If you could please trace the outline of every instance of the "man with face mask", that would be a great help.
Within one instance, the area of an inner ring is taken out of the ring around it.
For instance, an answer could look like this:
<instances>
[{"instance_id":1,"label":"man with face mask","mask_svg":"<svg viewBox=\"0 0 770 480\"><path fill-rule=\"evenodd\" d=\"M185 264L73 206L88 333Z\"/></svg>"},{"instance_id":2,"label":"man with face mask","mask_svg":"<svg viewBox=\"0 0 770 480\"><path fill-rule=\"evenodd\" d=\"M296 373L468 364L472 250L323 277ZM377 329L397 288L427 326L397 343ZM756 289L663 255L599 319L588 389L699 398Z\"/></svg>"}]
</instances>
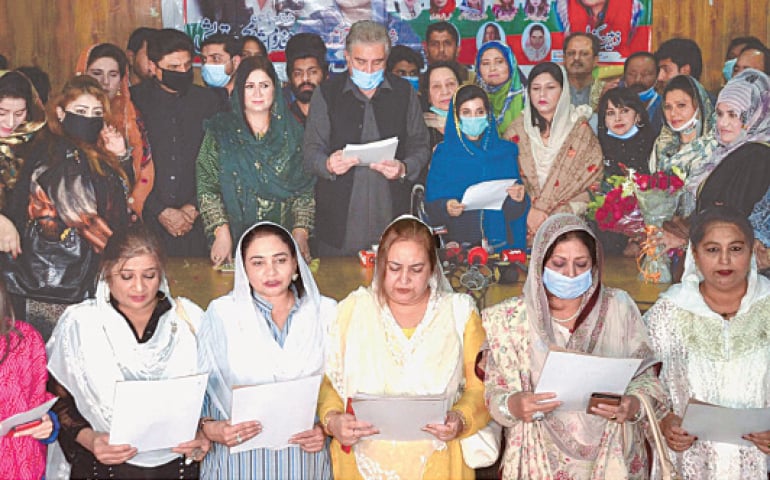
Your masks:
<instances>
[{"instance_id":1,"label":"man with face mask","mask_svg":"<svg viewBox=\"0 0 770 480\"><path fill-rule=\"evenodd\" d=\"M223 100L228 100L232 92L234 84L234 75L241 60L239 42L230 36L223 34L214 34L203 41L200 48L202 65L201 74L206 85L213 88L223 96Z\"/></svg>"},{"instance_id":2,"label":"man with face mask","mask_svg":"<svg viewBox=\"0 0 770 480\"><path fill-rule=\"evenodd\" d=\"M149 139L155 165L155 179L153 189L145 202L143 219L158 235L164 244L166 252L173 256L202 256L206 254L206 244L196 202L195 163L204 134L203 121L222 109L222 102L213 90L194 85L192 68L193 42L182 32L172 29L162 29L150 38L147 49L150 62L149 68L153 78L131 88L131 98L142 116Z\"/></svg>"},{"instance_id":3,"label":"man with face mask","mask_svg":"<svg viewBox=\"0 0 770 480\"><path fill-rule=\"evenodd\" d=\"M349 74L335 76L322 83L313 94L304 137L304 160L306 170L316 175L316 254L322 256L352 255L378 241L380 233L396 216L409 212L412 184L429 161L430 149L427 131L416 92L406 80L385 71L387 58L391 45L386 27L371 21L361 21L353 24L346 39L345 54ZM398 137L396 157L360 167L359 158L344 156L342 152L346 144L361 144Z\"/></svg>"},{"instance_id":4,"label":"man with face mask","mask_svg":"<svg viewBox=\"0 0 770 480\"><path fill-rule=\"evenodd\" d=\"M626 60L624 66L624 72L620 86L625 86L637 94L644 105L647 111L650 121L650 125L657 136L663 124L663 118L661 106L661 99L655 88L658 75L658 68L656 58L652 53L641 51L631 54Z\"/></svg>"},{"instance_id":5,"label":"man with face mask","mask_svg":"<svg viewBox=\"0 0 770 480\"><path fill-rule=\"evenodd\" d=\"M315 90L328 76L328 64L326 58L327 50L323 40L319 35L311 33L298 33L291 37L285 46L286 62L286 70L289 81L288 85L283 89L283 93L290 110L298 121L304 126L308 115L312 95Z\"/></svg>"}]
</instances>

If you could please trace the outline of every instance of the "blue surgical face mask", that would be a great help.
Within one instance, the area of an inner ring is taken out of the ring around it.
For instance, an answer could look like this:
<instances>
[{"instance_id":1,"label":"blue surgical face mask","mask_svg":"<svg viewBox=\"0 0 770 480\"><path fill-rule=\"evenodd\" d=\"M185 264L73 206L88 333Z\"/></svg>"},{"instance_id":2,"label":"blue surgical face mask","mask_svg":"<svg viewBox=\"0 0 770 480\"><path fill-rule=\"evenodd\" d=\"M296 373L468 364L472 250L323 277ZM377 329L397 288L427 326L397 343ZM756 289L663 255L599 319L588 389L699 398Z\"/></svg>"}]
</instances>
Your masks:
<instances>
[{"instance_id":1,"label":"blue surgical face mask","mask_svg":"<svg viewBox=\"0 0 770 480\"><path fill-rule=\"evenodd\" d=\"M460 116L460 130L466 135L470 137L478 137L486 130L489 125L487 116L473 117Z\"/></svg>"},{"instance_id":2,"label":"blue surgical face mask","mask_svg":"<svg viewBox=\"0 0 770 480\"><path fill-rule=\"evenodd\" d=\"M654 85L653 86L646 90L639 93L638 95L639 97L642 102L646 102L650 100L656 96L657 94Z\"/></svg>"},{"instance_id":3,"label":"blue surgical face mask","mask_svg":"<svg viewBox=\"0 0 770 480\"><path fill-rule=\"evenodd\" d=\"M383 80L384 74L384 69L380 69L372 73L367 73L361 70L359 70L351 66L351 79L356 86L363 90L371 90L378 87Z\"/></svg>"},{"instance_id":4,"label":"blue surgical face mask","mask_svg":"<svg viewBox=\"0 0 770 480\"><path fill-rule=\"evenodd\" d=\"M734 67L737 61L737 57L730 60L727 60L724 64L722 72L724 77L727 82L732 78L733 74Z\"/></svg>"},{"instance_id":5,"label":"blue surgical face mask","mask_svg":"<svg viewBox=\"0 0 770 480\"><path fill-rule=\"evenodd\" d=\"M408 81L416 91L419 91L419 77L415 76L402 76L403 79Z\"/></svg>"},{"instance_id":6,"label":"blue surgical face mask","mask_svg":"<svg viewBox=\"0 0 770 480\"><path fill-rule=\"evenodd\" d=\"M543 273L543 282L548 291L557 297L563 299L573 299L577 298L586 292L592 284L592 273L590 269L585 272L574 277L567 277L545 266Z\"/></svg>"},{"instance_id":7,"label":"blue surgical face mask","mask_svg":"<svg viewBox=\"0 0 770 480\"><path fill-rule=\"evenodd\" d=\"M622 140L630 139L631 138L638 133L639 129L635 123L625 134L619 135L613 132L611 129L607 128L607 135L614 138Z\"/></svg>"},{"instance_id":8,"label":"blue surgical face mask","mask_svg":"<svg viewBox=\"0 0 770 480\"><path fill-rule=\"evenodd\" d=\"M229 83L231 76L226 73L224 64L203 64L201 70L202 78L206 84L212 87L223 87Z\"/></svg>"},{"instance_id":9,"label":"blue surgical face mask","mask_svg":"<svg viewBox=\"0 0 770 480\"><path fill-rule=\"evenodd\" d=\"M448 111L440 109L434 106L430 106L430 111L434 113L438 116L444 118L448 117Z\"/></svg>"}]
</instances>

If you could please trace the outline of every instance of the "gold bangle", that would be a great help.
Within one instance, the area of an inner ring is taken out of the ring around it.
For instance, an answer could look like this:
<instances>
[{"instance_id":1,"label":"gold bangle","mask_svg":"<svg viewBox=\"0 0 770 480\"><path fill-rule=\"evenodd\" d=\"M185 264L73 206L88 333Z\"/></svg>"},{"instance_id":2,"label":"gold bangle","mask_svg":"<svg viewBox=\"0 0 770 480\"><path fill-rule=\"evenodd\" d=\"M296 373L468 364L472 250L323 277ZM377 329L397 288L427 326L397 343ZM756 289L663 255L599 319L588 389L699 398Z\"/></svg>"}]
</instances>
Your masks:
<instances>
[{"instance_id":1,"label":"gold bangle","mask_svg":"<svg viewBox=\"0 0 770 480\"><path fill-rule=\"evenodd\" d=\"M459 435L466 430L467 426L467 421L462 411L458 410L451 410L451 412L453 412L457 414L460 420L462 429L458 432L458 436Z\"/></svg>"}]
</instances>

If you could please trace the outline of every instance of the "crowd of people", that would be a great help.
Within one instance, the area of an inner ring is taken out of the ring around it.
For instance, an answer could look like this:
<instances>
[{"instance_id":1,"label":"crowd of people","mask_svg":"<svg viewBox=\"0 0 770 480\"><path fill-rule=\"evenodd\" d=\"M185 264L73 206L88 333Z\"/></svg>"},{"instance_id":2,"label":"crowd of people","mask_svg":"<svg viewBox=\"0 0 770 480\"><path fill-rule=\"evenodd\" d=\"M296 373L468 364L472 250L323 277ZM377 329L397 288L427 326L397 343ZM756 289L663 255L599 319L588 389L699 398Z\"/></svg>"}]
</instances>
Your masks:
<instances>
[{"instance_id":1,"label":"crowd of people","mask_svg":"<svg viewBox=\"0 0 770 480\"><path fill-rule=\"evenodd\" d=\"M770 431L758 428L731 444L699 439L682 427L690 399L731 408L770 408L770 143L770 51L753 36L733 40L724 61L725 84L715 96L698 81L704 67L698 46L689 39L670 39L654 51L629 54L620 79L606 80L597 75L599 40L588 33L571 33L564 41L564 65L542 61L525 74L504 38L484 39L472 68L458 63L459 33L444 20L426 27L425 55L393 44L385 26L366 20L353 23L345 41L346 73L330 73L323 39L307 32L293 36L285 47L287 80L283 83L259 38L212 34L196 51L188 35L174 29L136 29L125 50L106 42L86 48L62 90L48 98L48 85L28 68L2 72L0 89L0 421L58 398L39 420L0 439L0 478L155 478L472 479L475 475L468 441L497 424L504 429L501 478L563 479L648 478L659 475L648 427L659 425L676 470L686 479L765 479L769 473ZM643 316L628 293L603 284L604 253L637 256L640 238L599 231L585 216L591 198L606 177L634 172L677 174L685 185L680 203L656 240L663 248L684 250L684 272ZM208 381L194 437L172 448L146 451L110 441L118 382L168 379L206 373ZM314 426L291 436L288 448L229 451L263 432L261 420L231 422L234 387L300 380L322 374ZM599 403L586 411L565 411L555 393L535 393L548 353L554 349L642 362L618 402ZM453 244L496 252L515 248L531 253L522 294L479 312L471 296L454 292L442 270L438 247ZM358 419L348 403L353 396L443 396L448 406L443 423L421 425L423 440L383 441L376 426ZM233 266L234 289L206 306L172 295L165 273L165 256L208 257L213 267ZM338 303L320 293L309 265L314 257L349 256L377 245L373 280ZM468 187L494 180L507 182L500 209L472 209L461 202ZM398 139L394 157L367 163L344 148L392 138ZM203 85L195 85L192 62L200 54Z\"/></svg>"}]
</instances>

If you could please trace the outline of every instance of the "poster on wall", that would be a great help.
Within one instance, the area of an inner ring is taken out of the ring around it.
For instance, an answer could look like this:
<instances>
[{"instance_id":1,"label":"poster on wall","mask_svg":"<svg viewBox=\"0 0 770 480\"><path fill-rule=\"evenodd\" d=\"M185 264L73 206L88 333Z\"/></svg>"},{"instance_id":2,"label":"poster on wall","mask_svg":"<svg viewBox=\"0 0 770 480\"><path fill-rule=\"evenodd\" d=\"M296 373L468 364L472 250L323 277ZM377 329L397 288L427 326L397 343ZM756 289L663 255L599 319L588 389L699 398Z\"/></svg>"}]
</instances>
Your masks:
<instances>
[{"instance_id":1,"label":"poster on wall","mask_svg":"<svg viewBox=\"0 0 770 480\"><path fill-rule=\"evenodd\" d=\"M428 24L443 20L453 23L459 33L461 45L458 61L465 64L473 64L478 46L488 40L503 40L512 48L520 65L533 65L543 61L562 62L563 39L571 32L591 32L600 39L600 63L622 63L627 56L635 51L651 49L652 0L162 0L163 26L187 31L197 46L207 37L217 32L238 36L255 35L265 43L274 62L284 60L283 51L288 40L294 33L309 32L320 34L329 49L329 60L333 68L344 69L343 53L345 37L351 24L359 20L371 20L387 25L392 42L422 51Z\"/></svg>"}]
</instances>

